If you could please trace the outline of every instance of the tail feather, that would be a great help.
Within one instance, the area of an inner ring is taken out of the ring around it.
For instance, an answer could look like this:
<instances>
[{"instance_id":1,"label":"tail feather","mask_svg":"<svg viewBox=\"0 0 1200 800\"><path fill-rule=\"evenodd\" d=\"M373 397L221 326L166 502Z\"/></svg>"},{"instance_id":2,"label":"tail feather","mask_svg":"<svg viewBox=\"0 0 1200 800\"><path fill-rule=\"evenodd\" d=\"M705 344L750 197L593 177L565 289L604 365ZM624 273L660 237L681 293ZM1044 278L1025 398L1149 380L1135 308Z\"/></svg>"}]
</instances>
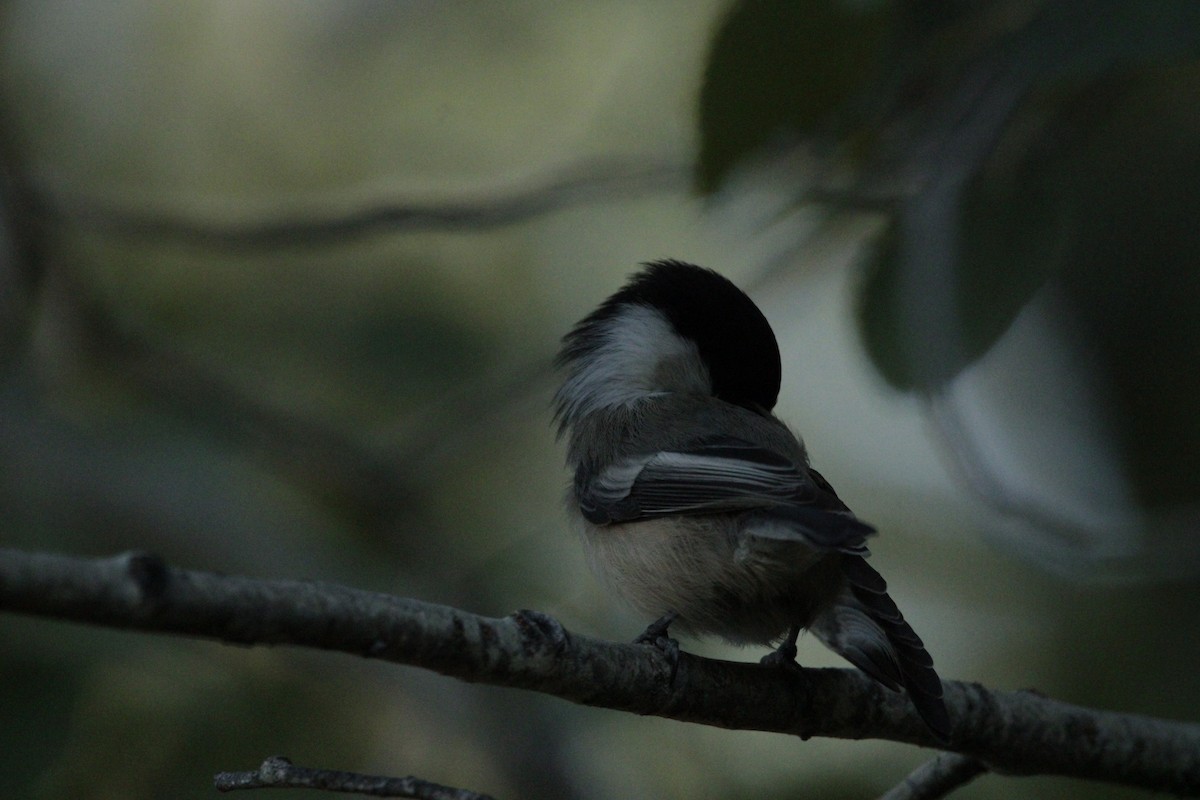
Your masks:
<instances>
[{"instance_id":1,"label":"tail feather","mask_svg":"<svg viewBox=\"0 0 1200 800\"><path fill-rule=\"evenodd\" d=\"M840 602L815 620L811 627L812 632L826 645L875 680L893 691L900 691L903 684L902 670L892 647L888 646L885 631L849 598L845 599L849 602Z\"/></svg>"},{"instance_id":2,"label":"tail feather","mask_svg":"<svg viewBox=\"0 0 1200 800\"><path fill-rule=\"evenodd\" d=\"M886 582L862 557L848 554L842 556L842 569L848 581L849 592L842 597L835 606L814 624L813 630L826 644L880 683L893 689L904 686L916 710L934 735L942 742L948 739L951 727L944 701L942 683L933 666L933 661L920 638L906 621L887 591Z\"/></svg>"}]
</instances>

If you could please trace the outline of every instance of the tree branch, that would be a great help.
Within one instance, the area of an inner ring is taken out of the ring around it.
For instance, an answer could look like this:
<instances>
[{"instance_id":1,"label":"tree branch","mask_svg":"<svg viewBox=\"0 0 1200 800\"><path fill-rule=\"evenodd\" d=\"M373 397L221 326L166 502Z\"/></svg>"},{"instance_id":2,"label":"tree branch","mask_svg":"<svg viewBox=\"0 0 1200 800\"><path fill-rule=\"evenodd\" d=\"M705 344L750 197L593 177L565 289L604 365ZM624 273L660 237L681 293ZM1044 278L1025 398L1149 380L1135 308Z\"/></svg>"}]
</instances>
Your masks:
<instances>
[{"instance_id":1,"label":"tree branch","mask_svg":"<svg viewBox=\"0 0 1200 800\"><path fill-rule=\"evenodd\" d=\"M331 201L326 195L316 213L297 210L272 217L248 215L233 219L219 219L191 210L167 210L159 203L151 209L98 196L74 194L66 186L43 185L36 196L36 210L43 219L117 236L150 241L172 241L212 250L243 251L340 245L372 236L409 230L479 230L515 224L540 215L592 201L641 196L685 185L690 173L689 165L665 160L605 160L581 162L517 183L499 186L489 192L463 192L449 199L373 199L359 207L339 213L330 211Z\"/></svg>"},{"instance_id":2,"label":"tree branch","mask_svg":"<svg viewBox=\"0 0 1200 800\"><path fill-rule=\"evenodd\" d=\"M437 784L411 776L401 778L366 775L338 770L315 769L294 766L290 760L280 755L266 758L257 770L249 772L222 772L214 777L214 787L223 792L246 789L271 788L305 788L382 797L416 798L420 800L494 800L491 796Z\"/></svg>"},{"instance_id":3,"label":"tree branch","mask_svg":"<svg viewBox=\"0 0 1200 800\"><path fill-rule=\"evenodd\" d=\"M127 629L210 638L237 644L292 645L337 651L425 668L463 680L540 691L577 703L727 728L846 738L880 738L929 746L935 744L903 695L887 691L857 671L844 669L783 670L681 654L673 677L669 658L651 646L609 643L568 632L553 619L534 612L519 612L497 620L448 607L330 584L242 578L171 568L154 555L133 553L101 560L0 549L0 609ZM950 749L980 760L994 771L1018 774L1053 774L1113 782L1180 794L1200 794L1200 726L1082 708L1029 692L999 692L972 683L946 682L947 703L954 725Z\"/></svg>"},{"instance_id":4,"label":"tree branch","mask_svg":"<svg viewBox=\"0 0 1200 800\"><path fill-rule=\"evenodd\" d=\"M943 753L919 766L901 783L880 797L880 800L937 800L946 796L954 790L968 783L988 771L986 765L978 759L954 753Z\"/></svg>"}]
</instances>

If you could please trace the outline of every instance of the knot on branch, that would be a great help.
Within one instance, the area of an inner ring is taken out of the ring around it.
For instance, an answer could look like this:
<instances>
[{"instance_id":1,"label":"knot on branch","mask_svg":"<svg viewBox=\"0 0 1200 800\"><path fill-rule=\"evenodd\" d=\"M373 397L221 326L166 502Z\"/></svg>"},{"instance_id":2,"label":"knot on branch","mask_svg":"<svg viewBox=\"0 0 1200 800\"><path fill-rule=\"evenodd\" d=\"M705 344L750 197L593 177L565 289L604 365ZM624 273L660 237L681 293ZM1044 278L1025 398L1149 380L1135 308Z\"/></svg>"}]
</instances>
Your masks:
<instances>
[{"instance_id":1,"label":"knot on branch","mask_svg":"<svg viewBox=\"0 0 1200 800\"><path fill-rule=\"evenodd\" d=\"M131 592L130 600L139 605L156 605L165 595L169 580L168 567L161 557L153 553L142 551L133 551L118 557L122 565L125 574L128 579Z\"/></svg>"},{"instance_id":2,"label":"knot on branch","mask_svg":"<svg viewBox=\"0 0 1200 800\"><path fill-rule=\"evenodd\" d=\"M510 615L520 634L523 653L527 656L546 654L556 657L562 655L570 645L570 637L563 625L556 619L542 612L521 609Z\"/></svg>"}]
</instances>

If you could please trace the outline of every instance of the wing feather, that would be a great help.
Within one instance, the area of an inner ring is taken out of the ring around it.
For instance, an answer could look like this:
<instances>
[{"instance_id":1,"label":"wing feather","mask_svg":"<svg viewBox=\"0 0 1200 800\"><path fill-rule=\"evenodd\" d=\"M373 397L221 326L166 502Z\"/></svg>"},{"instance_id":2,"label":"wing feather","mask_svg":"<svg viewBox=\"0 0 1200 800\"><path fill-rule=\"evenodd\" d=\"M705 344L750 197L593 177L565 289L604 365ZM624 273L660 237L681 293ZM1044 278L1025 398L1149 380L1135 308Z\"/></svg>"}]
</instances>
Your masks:
<instances>
[{"instance_id":1,"label":"wing feather","mask_svg":"<svg viewBox=\"0 0 1200 800\"><path fill-rule=\"evenodd\" d=\"M749 529L765 538L794 539L825 548L865 554L864 540L874 529L854 517L819 474L814 480L807 465L798 464L774 451L734 438L718 437L669 451L662 451L612 463L576 489L584 517L594 524L620 523L668 516L752 512L760 518Z\"/></svg>"}]
</instances>

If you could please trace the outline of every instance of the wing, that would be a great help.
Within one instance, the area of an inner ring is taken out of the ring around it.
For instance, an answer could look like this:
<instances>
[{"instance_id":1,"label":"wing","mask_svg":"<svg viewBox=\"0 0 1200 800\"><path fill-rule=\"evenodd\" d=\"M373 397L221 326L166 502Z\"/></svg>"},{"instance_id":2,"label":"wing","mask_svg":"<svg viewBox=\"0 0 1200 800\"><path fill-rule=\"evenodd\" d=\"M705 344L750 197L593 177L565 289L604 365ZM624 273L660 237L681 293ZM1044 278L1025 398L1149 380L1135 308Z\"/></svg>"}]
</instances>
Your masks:
<instances>
[{"instance_id":1,"label":"wing","mask_svg":"<svg viewBox=\"0 0 1200 800\"><path fill-rule=\"evenodd\" d=\"M864 538L874 530L854 517L818 474L814 480L809 469L773 451L739 439L714 436L671 451L662 451L612 463L585 483L575 484L583 516L591 523L601 525L680 515L698 515L749 512L760 517L753 531L767 538L796 539L827 548L861 551Z\"/></svg>"}]
</instances>

